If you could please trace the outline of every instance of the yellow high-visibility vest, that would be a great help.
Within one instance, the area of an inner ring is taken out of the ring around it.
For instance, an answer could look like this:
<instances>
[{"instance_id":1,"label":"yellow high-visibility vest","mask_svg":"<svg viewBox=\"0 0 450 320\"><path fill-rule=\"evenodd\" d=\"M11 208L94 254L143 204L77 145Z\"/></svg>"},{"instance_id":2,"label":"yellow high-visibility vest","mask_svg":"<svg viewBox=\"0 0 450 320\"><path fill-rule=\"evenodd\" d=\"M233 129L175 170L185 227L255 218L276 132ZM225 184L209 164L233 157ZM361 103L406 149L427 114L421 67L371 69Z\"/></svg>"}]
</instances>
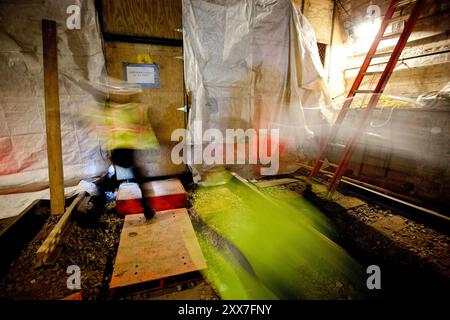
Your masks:
<instances>
[{"instance_id":1,"label":"yellow high-visibility vest","mask_svg":"<svg viewBox=\"0 0 450 320\"><path fill-rule=\"evenodd\" d=\"M140 150L153 149L159 149L159 144L150 123L148 113L148 106L142 104L136 103L116 104L118 103L107 103L105 109L105 131L107 143L107 148L110 150L123 148L124 149L136 149Z\"/></svg>"}]
</instances>

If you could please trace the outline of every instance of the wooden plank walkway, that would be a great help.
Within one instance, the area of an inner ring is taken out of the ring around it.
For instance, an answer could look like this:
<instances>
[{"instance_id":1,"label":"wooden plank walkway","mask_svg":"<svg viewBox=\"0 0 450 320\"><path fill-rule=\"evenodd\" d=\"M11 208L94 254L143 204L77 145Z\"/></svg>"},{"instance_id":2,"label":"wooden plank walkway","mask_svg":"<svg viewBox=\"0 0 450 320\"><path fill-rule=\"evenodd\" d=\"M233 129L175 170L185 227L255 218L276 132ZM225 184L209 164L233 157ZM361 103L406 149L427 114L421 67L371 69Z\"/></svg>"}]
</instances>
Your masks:
<instances>
[{"instance_id":1,"label":"wooden plank walkway","mask_svg":"<svg viewBox=\"0 0 450 320\"><path fill-rule=\"evenodd\" d=\"M126 215L110 286L112 290L124 287L190 273L205 269L207 268L186 208L178 209L157 212L154 218L147 221L143 214Z\"/></svg>"}]
</instances>

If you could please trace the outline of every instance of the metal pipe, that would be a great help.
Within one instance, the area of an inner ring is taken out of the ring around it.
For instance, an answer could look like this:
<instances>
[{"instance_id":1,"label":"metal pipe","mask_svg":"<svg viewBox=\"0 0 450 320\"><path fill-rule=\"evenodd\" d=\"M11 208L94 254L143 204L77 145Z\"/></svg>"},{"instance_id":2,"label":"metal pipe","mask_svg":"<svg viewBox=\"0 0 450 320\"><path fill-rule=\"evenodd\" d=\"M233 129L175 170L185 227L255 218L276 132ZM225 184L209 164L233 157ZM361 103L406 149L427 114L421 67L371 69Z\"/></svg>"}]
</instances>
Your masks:
<instances>
[{"instance_id":1,"label":"metal pipe","mask_svg":"<svg viewBox=\"0 0 450 320\"><path fill-rule=\"evenodd\" d=\"M404 58L400 58L398 61L402 62L408 60L419 58L436 55L441 54L449 53L450 51L450 49L446 50L437 52L430 53L414 56ZM350 68L344 69L344 72L347 71L358 69L361 67L354 67ZM371 64L371 66L374 66L386 64L386 62L383 62L379 63Z\"/></svg>"}]
</instances>

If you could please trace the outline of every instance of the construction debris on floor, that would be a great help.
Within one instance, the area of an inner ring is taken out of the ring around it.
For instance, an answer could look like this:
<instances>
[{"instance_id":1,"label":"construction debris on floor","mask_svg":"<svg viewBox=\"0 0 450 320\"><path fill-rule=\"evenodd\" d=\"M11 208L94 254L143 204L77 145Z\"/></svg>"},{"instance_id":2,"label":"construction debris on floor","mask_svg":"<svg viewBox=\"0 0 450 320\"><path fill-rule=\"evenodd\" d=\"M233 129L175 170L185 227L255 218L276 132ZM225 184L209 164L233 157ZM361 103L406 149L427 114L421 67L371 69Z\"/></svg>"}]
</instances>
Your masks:
<instances>
[{"instance_id":1,"label":"construction debris on floor","mask_svg":"<svg viewBox=\"0 0 450 320\"><path fill-rule=\"evenodd\" d=\"M44 226L28 245L22 250L18 258L12 262L8 270L0 280L0 299L62 299L74 293L74 291L67 288L67 268L72 265L78 266L81 271L81 294L84 299L103 299L109 296L108 288L112 272L113 263L118 245L123 219L111 212L105 212L100 215L98 224L91 226L81 226L77 224L73 226L69 237L61 244L62 250L53 265L36 267L36 252L58 221L60 216L49 215Z\"/></svg>"}]
</instances>

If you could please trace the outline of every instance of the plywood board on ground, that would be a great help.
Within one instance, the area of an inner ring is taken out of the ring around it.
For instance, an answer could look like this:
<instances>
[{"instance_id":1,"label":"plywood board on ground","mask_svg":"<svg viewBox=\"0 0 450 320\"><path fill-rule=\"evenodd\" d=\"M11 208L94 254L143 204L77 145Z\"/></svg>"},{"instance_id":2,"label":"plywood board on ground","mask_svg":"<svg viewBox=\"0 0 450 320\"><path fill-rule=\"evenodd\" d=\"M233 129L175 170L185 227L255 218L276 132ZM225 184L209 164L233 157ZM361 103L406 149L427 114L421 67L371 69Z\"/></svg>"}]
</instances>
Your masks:
<instances>
[{"instance_id":1,"label":"plywood board on ground","mask_svg":"<svg viewBox=\"0 0 450 320\"><path fill-rule=\"evenodd\" d=\"M147 221L143 214L128 215L125 219L110 286L113 289L153 281L206 269L206 265L186 208L157 212L153 219Z\"/></svg>"}]
</instances>

